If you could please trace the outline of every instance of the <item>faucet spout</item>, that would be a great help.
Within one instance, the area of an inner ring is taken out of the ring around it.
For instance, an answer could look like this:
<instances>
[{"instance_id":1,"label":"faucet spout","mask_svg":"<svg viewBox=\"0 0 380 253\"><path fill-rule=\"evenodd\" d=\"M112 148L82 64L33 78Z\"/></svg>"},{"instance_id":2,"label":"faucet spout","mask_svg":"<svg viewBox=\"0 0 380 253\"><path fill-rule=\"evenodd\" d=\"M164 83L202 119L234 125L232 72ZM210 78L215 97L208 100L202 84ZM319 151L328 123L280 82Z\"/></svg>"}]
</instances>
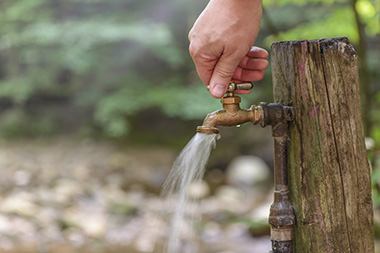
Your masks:
<instances>
[{"instance_id":1,"label":"faucet spout","mask_svg":"<svg viewBox=\"0 0 380 253\"><path fill-rule=\"evenodd\" d=\"M290 200L288 181L287 147L288 143L288 122L294 120L295 114L293 107L275 103L262 103L258 106L252 106L248 109L241 109L239 104L241 100L240 97L234 96L232 87L225 97L222 98L223 109L208 114L204 120L203 125L197 127L197 133L215 134L219 133L217 126L228 126L239 125L248 122L255 124L259 123L263 127L270 125L272 128L272 135L274 138L274 150L275 155L274 164L275 184L274 201L270 208L269 222L271 226L271 232L272 248L273 252L293 252L293 232L295 224L295 212Z\"/></svg>"},{"instance_id":2,"label":"faucet spout","mask_svg":"<svg viewBox=\"0 0 380 253\"><path fill-rule=\"evenodd\" d=\"M197 126L197 132L202 133L208 133L210 134L219 132L217 126L233 126L243 124L247 122L251 122L255 124L259 123L262 119L262 110L260 106L252 106L248 109L242 109L239 104L241 100L240 97L231 95L229 96L223 97L221 101L223 105L223 109L213 112L207 115L203 122L202 126Z\"/></svg>"}]
</instances>

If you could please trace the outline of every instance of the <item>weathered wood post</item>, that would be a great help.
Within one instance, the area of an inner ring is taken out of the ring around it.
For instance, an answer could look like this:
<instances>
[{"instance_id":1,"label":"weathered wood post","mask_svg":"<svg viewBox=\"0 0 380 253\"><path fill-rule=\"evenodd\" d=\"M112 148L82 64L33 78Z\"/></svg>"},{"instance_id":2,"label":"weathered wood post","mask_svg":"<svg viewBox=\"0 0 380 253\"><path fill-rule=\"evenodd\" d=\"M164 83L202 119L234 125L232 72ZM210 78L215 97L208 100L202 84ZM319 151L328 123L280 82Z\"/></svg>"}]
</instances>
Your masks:
<instances>
[{"instance_id":1,"label":"weathered wood post","mask_svg":"<svg viewBox=\"0 0 380 253\"><path fill-rule=\"evenodd\" d=\"M370 171L366 153L361 116L359 85L357 65L358 59L355 51L347 38L321 39L323 40L280 42L272 44L271 53L275 102L295 107L295 121L289 123L290 129L288 143L288 160L290 193L296 216L294 253L319 252L369 253L374 252L373 221L373 211L371 194Z\"/></svg>"}]
</instances>

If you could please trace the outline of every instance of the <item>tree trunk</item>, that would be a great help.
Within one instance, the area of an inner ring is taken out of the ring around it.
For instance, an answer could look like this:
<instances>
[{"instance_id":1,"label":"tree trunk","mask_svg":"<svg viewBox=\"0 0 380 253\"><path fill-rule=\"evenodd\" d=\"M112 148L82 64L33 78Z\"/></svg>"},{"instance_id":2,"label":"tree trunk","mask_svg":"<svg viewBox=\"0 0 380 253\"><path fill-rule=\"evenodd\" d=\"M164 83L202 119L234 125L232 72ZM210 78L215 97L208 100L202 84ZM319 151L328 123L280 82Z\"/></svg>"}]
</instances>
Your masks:
<instances>
[{"instance_id":1,"label":"tree trunk","mask_svg":"<svg viewBox=\"0 0 380 253\"><path fill-rule=\"evenodd\" d=\"M281 42L272 44L271 53L275 102L294 107L296 115L295 121L290 123L288 146L289 189L296 214L296 221L294 247L295 252L336 252L369 253L374 252L373 221L373 211L371 193L370 171L366 153L361 115L359 84L357 66L358 56L347 38L333 38L320 40Z\"/></svg>"}]
</instances>

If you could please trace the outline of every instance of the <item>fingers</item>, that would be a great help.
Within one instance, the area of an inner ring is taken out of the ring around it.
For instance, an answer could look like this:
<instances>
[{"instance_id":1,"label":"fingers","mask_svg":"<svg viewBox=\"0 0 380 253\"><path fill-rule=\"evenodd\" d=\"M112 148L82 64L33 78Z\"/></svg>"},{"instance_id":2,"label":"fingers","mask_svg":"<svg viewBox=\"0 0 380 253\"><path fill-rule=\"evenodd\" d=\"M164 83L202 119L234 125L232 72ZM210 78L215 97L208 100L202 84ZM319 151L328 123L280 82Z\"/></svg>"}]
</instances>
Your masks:
<instances>
[{"instance_id":1,"label":"fingers","mask_svg":"<svg viewBox=\"0 0 380 253\"><path fill-rule=\"evenodd\" d=\"M269 55L267 51L264 49L254 46L250 49L250 50L247 55L249 57L258 58L267 59Z\"/></svg>"},{"instance_id":2,"label":"fingers","mask_svg":"<svg viewBox=\"0 0 380 253\"><path fill-rule=\"evenodd\" d=\"M241 81L254 81L252 82L258 81L264 78L264 74L263 70L267 69L269 65L268 61L265 59L268 57L268 53L266 50L256 47L252 47L245 57L241 60L233 75L233 79Z\"/></svg>"},{"instance_id":3,"label":"fingers","mask_svg":"<svg viewBox=\"0 0 380 253\"><path fill-rule=\"evenodd\" d=\"M239 67L246 69L257 70L264 70L268 68L269 64L267 60L266 59L256 58L251 58L247 56L245 56L239 64Z\"/></svg>"},{"instance_id":4,"label":"fingers","mask_svg":"<svg viewBox=\"0 0 380 253\"><path fill-rule=\"evenodd\" d=\"M251 93L252 90L238 90L233 93L235 94L239 94L244 95L242 94L247 94Z\"/></svg>"},{"instance_id":5,"label":"fingers","mask_svg":"<svg viewBox=\"0 0 380 253\"><path fill-rule=\"evenodd\" d=\"M220 56L205 54L201 47L196 47L191 42L189 50L195 64L198 74L204 84L210 85L210 92L213 97L217 98L221 98L226 92L227 87L231 79L238 83L249 81L258 81L264 78L264 74L263 70L267 69L268 65L267 58L269 53L265 50L257 47L252 47L248 53L237 53L233 51L235 53L229 54L223 53L223 51L219 52ZM247 94L251 91L237 91L236 94Z\"/></svg>"},{"instance_id":6,"label":"fingers","mask_svg":"<svg viewBox=\"0 0 380 253\"><path fill-rule=\"evenodd\" d=\"M245 69L238 67L235 71L232 78L237 80L246 81L250 81L254 82L259 81L263 79L265 74L264 71L260 70L253 70Z\"/></svg>"},{"instance_id":7,"label":"fingers","mask_svg":"<svg viewBox=\"0 0 380 253\"><path fill-rule=\"evenodd\" d=\"M210 80L210 92L212 96L216 98L220 98L226 93L227 87L234 74L235 70L237 67L241 58L239 57L234 57L223 55L222 55L219 59L215 66L213 73Z\"/></svg>"}]
</instances>

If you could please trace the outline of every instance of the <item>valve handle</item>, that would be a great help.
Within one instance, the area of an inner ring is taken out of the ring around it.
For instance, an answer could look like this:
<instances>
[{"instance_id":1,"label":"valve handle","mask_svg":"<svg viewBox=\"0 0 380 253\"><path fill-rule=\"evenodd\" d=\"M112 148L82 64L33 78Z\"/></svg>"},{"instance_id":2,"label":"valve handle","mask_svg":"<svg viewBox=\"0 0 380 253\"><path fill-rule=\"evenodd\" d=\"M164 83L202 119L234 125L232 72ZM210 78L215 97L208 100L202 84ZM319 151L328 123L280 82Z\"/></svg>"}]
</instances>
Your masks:
<instances>
[{"instance_id":1,"label":"valve handle","mask_svg":"<svg viewBox=\"0 0 380 253\"><path fill-rule=\"evenodd\" d=\"M236 91L237 90L251 90L253 87L253 82L249 82L245 83L235 84L234 82L230 81L230 85L229 83L227 90L227 93L232 93ZM210 86L208 84L207 89L209 91Z\"/></svg>"},{"instance_id":2,"label":"valve handle","mask_svg":"<svg viewBox=\"0 0 380 253\"><path fill-rule=\"evenodd\" d=\"M233 92L237 90L251 90L253 87L253 83L251 82L236 84L235 83L231 81L227 89L227 92Z\"/></svg>"}]
</instances>

